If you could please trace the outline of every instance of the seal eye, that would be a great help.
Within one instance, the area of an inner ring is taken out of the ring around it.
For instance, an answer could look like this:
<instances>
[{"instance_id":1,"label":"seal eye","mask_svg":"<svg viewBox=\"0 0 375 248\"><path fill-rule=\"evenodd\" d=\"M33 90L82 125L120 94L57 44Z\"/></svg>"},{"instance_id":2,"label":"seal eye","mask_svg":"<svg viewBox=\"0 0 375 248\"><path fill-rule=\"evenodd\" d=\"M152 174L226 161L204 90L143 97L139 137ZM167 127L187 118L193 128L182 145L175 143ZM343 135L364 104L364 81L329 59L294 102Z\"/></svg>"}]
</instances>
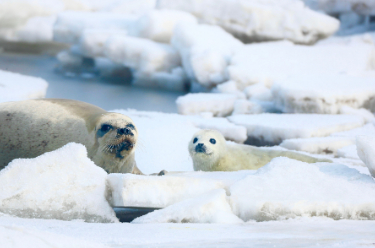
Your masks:
<instances>
[{"instance_id":1,"label":"seal eye","mask_svg":"<svg viewBox=\"0 0 375 248\"><path fill-rule=\"evenodd\" d=\"M210 139L210 143L215 144L216 144L216 140L212 138Z\"/></svg>"},{"instance_id":2,"label":"seal eye","mask_svg":"<svg viewBox=\"0 0 375 248\"><path fill-rule=\"evenodd\" d=\"M100 130L103 132L108 132L112 127L112 126L107 124L103 124Z\"/></svg>"},{"instance_id":3,"label":"seal eye","mask_svg":"<svg viewBox=\"0 0 375 248\"><path fill-rule=\"evenodd\" d=\"M197 138L194 138L193 143L195 143L199 140Z\"/></svg>"}]
</instances>

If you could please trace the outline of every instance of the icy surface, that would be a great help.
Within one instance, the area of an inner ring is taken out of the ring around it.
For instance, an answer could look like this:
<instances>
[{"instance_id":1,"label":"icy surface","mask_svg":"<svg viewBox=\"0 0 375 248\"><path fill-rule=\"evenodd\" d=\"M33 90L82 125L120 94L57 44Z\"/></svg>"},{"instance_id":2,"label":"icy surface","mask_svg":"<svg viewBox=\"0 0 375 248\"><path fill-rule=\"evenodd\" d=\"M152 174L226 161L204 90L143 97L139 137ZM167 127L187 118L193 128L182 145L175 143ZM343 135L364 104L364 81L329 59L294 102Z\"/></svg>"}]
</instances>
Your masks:
<instances>
[{"instance_id":1,"label":"icy surface","mask_svg":"<svg viewBox=\"0 0 375 248\"><path fill-rule=\"evenodd\" d=\"M270 144L280 144L284 139L318 137L327 136L332 133L351 129L362 126L364 122L363 118L353 115L331 115L309 114L261 114L257 115L237 115L228 117L228 120L238 125L242 125L247 127L247 131L248 137Z\"/></svg>"},{"instance_id":2,"label":"icy surface","mask_svg":"<svg viewBox=\"0 0 375 248\"><path fill-rule=\"evenodd\" d=\"M235 102L237 98L236 95L230 94L206 93L191 93L184 96L179 97L176 101L177 106L179 114L186 115L194 115L207 112L211 112L215 116L226 116L231 114L233 110Z\"/></svg>"},{"instance_id":3,"label":"icy surface","mask_svg":"<svg viewBox=\"0 0 375 248\"><path fill-rule=\"evenodd\" d=\"M289 0L238 0L234 1L228 0L193 0L189 1L179 0L161 0L158 4L158 8L177 9L189 12L197 16L201 22L218 25L243 40L248 41L280 40L287 39L299 43L313 43L319 39L327 37L337 31L339 27L339 21L333 18L311 10L303 5L303 1Z\"/></svg>"},{"instance_id":4,"label":"icy surface","mask_svg":"<svg viewBox=\"0 0 375 248\"><path fill-rule=\"evenodd\" d=\"M343 75L302 75L290 77L276 81L272 89L274 99L276 106L284 112L295 113L322 113L335 114L339 113L348 114L361 114L360 112L351 110L345 106L353 108L365 108L375 112L375 77L358 77ZM367 120L374 117L369 113L361 113Z\"/></svg>"},{"instance_id":5,"label":"icy surface","mask_svg":"<svg viewBox=\"0 0 375 248\"><path fill-rule=\"evenodd\" d=\"M358 155L360 158L365 164L369 170L372 176L375 177L375 136L358 136L357 139L357 149Z\"/></svg>"},{"instance_id":6,"label":"icy surface","mask_svg":"<svg viewBox=\"0 0 375 248\"><path fill-rule=\"evenodd\" d=\"M357 153L357 147L354 143L353 145L346 146L341 148L337 150L337 156L340 157L355 159L360 159Z\"/></svg>"},{"instance_id":7,"label":"icy surface","mask_svg":"<svg viewBox=\"0 0 375 248\"><path fill-rule=\"evenodd\" d=\"M106 183L107 173L101 168L97 166L88 158L86 149L82 144L70 143L63 147L54 151L47 153L33 159L17 159L12 161L7 167L0 171L0 211L9 214L22 217L33 218L42 218L68 220L79 219L89 222L118 222L114 214L106 199Z\"/></svg>"},{"instance_id":8,"label":"icy surface","mask_svg":"<svg viewBox=\"0 0 375 248\"><path fill-rule=\"evenodd\" d=\"M175 29L172 38L171 43L179 52L181 56L183 66L190 80L197 82L206 87L212 87L223 82L227 81L226 68L232 55L234 54L234 51L243 46L241 42L218 26L192 24L190 23L180 23Z\"/></svg>"},{"instance_id":9,"label":"icy surface","mask_svg":"<svg viewBox=\"0 0 375 248\"><path fill-rule=\"evenodd\" d=\"M214 190L195 198L185 200L160 210L155 211L139 218L135 219L132 223L182 223L217 223L236 224L244 222L233 214L229 205L226 199L226 194L224 189L218 189Z\"/></svg>"},{"instance_id":10,"label":"icy surface","mask_svg":"<svg viewBox=\"0 0 375 248\"><path fill-rule=\"evenodd\" d=\"M44 98L46 94L48 83L43 79L19 74L0 70L0 102L13 101L32 99L39 98Z\"/></svg>"},{"instance_id":11,"label":"icy surface","mask_svg":"<svg viewBox=\"0 0 375 248\"><path fill-rule=\"evenodd\" d=\"M230 187L230 203L235 214L245 221L252 219L260 221L269 220L275 220L300 216L326 216L335 219L375 219L375 182L371 177L362 174L355 170L343 165L321 164L319 165L309 164L286 158L277 158L272 160L269 164L259 169L256 174L251 175L235 184Z\"/></svg>"},{"instance_id":12,"label":"icy surface","mask_svg":"<svg viewBox=\"0 0 375 248\"><path fill-rule=\"evenodd\" d=\"M271 42L247 45L237 51L232 58L228 70L230 79L236 81L240 88L245 88L246 86L262 82L268 87L274 83L282 80L289 83L289 77L301 75L300 77L304 76L302 85L311 88L321 84L313 78L322 79L326 82L322 74L335 74L361 75L367 70L373 68L374 48L371 44L359 44L354 46L340 45L339 44L322 46L307 46L295 45L289 42L284 41L282 42ZM330 89L335 87L330 84L339 84L341 79L339 76L338 79L324 87ZM295 79L290 83L297 86L301 83ZM359 82L360 89L364 87L364 82ZM309 79L310 75L312 79Z\"/></svg>"},{"instance_id":13,"label":"icy surface","mask_svg":"<svg viewBox=\"0 0 375 248\"><path fill-rule=\"evenodd\" d=\"M218 189L224 187L220 181L209 179L203 179L183 177L163 176L144 176L129 174L110 174L108 177L108 182L112 191L111 206L133 206L162 208L184 200L196 197L206 193L214 189Z\"/></svg>"}]
</instances>

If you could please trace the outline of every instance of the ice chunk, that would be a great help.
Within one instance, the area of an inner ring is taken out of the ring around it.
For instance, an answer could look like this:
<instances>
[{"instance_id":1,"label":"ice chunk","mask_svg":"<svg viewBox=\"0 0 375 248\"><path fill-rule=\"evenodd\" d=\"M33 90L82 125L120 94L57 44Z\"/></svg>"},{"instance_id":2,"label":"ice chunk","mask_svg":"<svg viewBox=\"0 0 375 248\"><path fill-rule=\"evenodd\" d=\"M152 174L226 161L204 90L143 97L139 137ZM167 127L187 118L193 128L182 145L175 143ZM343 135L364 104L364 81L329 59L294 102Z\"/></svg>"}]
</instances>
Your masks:
<instances>
[{"instance_id":1,"label":"ice chunk","mask_svg":"<svg viewBox=\"0 0 375 248\"><path fill-rule=\"evenodd\" d=\"M243 99L239 99L235 101L234 108L232 115L251 114L259 114L263 112L262 106L255 102Z\"/></svg>"},{"instance_id":2,"label":"ice chunk","mask_svg":"<svg viewBox=\"0 0 375 248\"><path fill-rule=\"evenodd\" d=\"M354 113L343 106L348 106L352 108L365 108L375 112L375 77L358 77L343 75L301 75L291 77L281 80L276 81L272 89L274 99L276 106L284 112L295 113L326 113L330 114L345 113ZM367 113L365 119L371 118Z\"/></svg>"},{"instance_id":3,"label":"ice chunk","mask_svg":"<svg viewBox=\"0 0 375 248\"><path fill-rule=\"evenodd\" d=\"M240 99L245 99L246 97L245 93L244 93L237 88L237 85L235 81L228 81L218 85L214 88L213 88L211 92L214 93L221 93L234 94Z\"/></svg>"},{"instance_id":4,"label":"ice chunk","mask_svg":"<svg viewBox=\"0 0 375 248\"><path fill-rule=\"evenodd\" d=\"M343 78L346 76L325 78L323 74L335 74L362 75L365 71L375 67L371 64L374 59L374 46L367 44L360 44L355 46L337 45L315 46L309 46L293 45L292 43L284 41L285 42L271 42L256 44L245 45L242 49L238 49L232 58L228 68L229 78L235 81L243 88L250 85L262 82L268 87L281 80L291 84L295 86L319 89L318 85L322 84L324 89L329 88L332 84L336 85L341 83L342 80L351 80ZM294 75L301 77L293 79ZM324 80L324 85L318 81ZM335 81L327 83L331 79ZM363 83L358 83L362 87Z\"/></svg>"},{"instance_id":5,"label":"ice chunk","mask_svg":"<svg viewBox=\"0 0 375 248\"><path fill-rule=\"evenodd\" d=\"M334 115L312 114L267 114L249 115L236 115L228 117L228 120L238 125L242 125L247 127L248 137L256 143L257 142L276 145L281 143L284 139L318 137L327 136L332 133L348 130L364 125L364 121L362 117L351 115Z\"/></svg>"},{"instance_id":6,"label":"ice chunk","mask_svg":"<svg viewBox=\"0 0 375 248\"><path fill-rule=\"evenodd\" d=\"M210 112L214 114L214 116L226 116L231 114L233 110L235 102L237 98L235 95L231 94L204 93L191 93L184 96L179 97L176 101L177 106L179 114L188 115L194 115L205 112Z\"/></svg>"},{"instance_id":7,"label":"ice chunk","mask_svg":"<svg viewBox=\"0 0 375 248\"><path fill-rule=\"evenodd\" d=\"M230 202L234 213L242 219L246 221L251 220L263 221L268 220L277 220L302 216L310 217L315 216L324 216L335 219L375 219L375 183L372 178L344 165L332 164L321 165L309 164L286 158L275 158L270 163L259 169L254 175L250 175L246 178L230 187Z\"/></svg>"},{"instance_id":8,"label":"ice chunk","mask_svg":"<svg viewBox=\"0 0 375 248\"><path fill-rule=\"evenodd\" d=\"M341 148L337 150L337 156L340 157L355 159L360 159L357 153L357 147L354 143L353 145L349 145Z\"/></svg>"},{"instance_id":9,"label":"ice chunk","mask_svg":"<svg viewBox=\"0 0 375 248\"><path fill-rule=\"evenodd\" d=\"M14 101L32 99L40 98L44 98L46 94L48 83L43 79L19 74L0 70L0 102Z\"/></svg>"},{"instance_id":10,"label":"ice chunk","mask_svg":"<svg viewBox=\"0 0 375 248\"><path fill-rule=\"evenodd\" d=\"M297 43L311 44L320 39L328 37L337 31L339 27L339 21L326 15L311 10L304 5L302 1L290 0L238 0L234 1L228 0L192 0L188 1L182 0L161 0L157 3L159 8L176 9L186 11L191 13L198 17L201 22L220 26L237 37L245 41L283 40L287 39Z\"/></svg>"},{"instance_id":11,"label":"ice chunk","mask_svg":"<svg viewBox=\"0 0 375 248\"><path fill-rule=\"evenodd\" d=\"M87 158L87 152L84 145L73 143L69 143L63 147L54 151L46 153L34 159L15 159L6 167L0 171L0 186L2 189L0 193L0 211L13 215L22 217L35 218L60 219L63 220L82 219L88 222L118 222L112 209L109 205L106 199L106 183L107 173L101 168L95 165L91 160Z\"/></svg>"},{"instance_id":12,"label":"ice chunk","mask_svg":"<svg viewBox=\"0 0 375 248\"><path fill-rule=\"evenodd\" d=\"M233 214L226 198L225 190L220 189L209 192L199 197L185 200L172 205L161 210L158 210L136 219L132 223L207 223L217 223L236 224L244 222Z\"/></svg>"},{"instance_id":13,"label":"ice chunk","mask_svg":"<svg viewBox=\"0 0 375 248\"><path fill-rule=\"evenodd\" d=\"M122 30L100 29L85 29L82 33L80 40L79 47L80 45L80 50L85 56L92 57L104 56L104 46L109 37L113 35L122 35L126 36L127 32L126 30Z\"/></svg>"},{"instance_id":14,"label":"ice chunk","mask_svg":"<svg viewBox=\"0 0 375 248\"><path fill-rule=\"evenodd\" d=\"M137 22L135 28L134 26L133 35L136 36L153 40L159 42L169 43L173 34L174 29L177 24L183 22L195 24L197 23L197 19L189 13L181 11L175 10L152 10L143 15Z\"/></svg>"},{"instance_id":15,"label":"ice chunk","mask_svg":"<svg viewBox=\"0 0 375 248\"><path fill-rule=\"evenodd\" d=\"M126 15L112 13L98 12L85 12L71 11L67 11L58 14L57 20L54 26L54 40L58 42L76 44L78 43L83 31L86 29L99 29L114 30L125 31L131 28L134 24L137 19L137 17Z\"/></svg>"},{"instance_id":16,"label":"ice chunk","mask_svg":"<svg viewBox=\"0 0 375 248\"><path fill-rule=\"evenodd\" d=\"M179 67L181 63L180 57L176 49L167 44L158 43L153 41L141 38L131 37L118 35L110 37L105 46L105 53L108 58L117 63L120 63L132 69L137 73L141 73L150 75L156 72L169 72L174 68Z\"/></svg>"},{"instance_id":17,"label":"ice chunk","mask_svg":"<svg viewBox=\"0 0 375 248\"><path fill-rule=\"evenodd\" d=\"M266 101L271 101L272 99L272 95L271 90L261 83L256 83L258 84L247 86L244 90L245 95L246 93L247 98L251 100Z\"/></svg>"},{"instance_id":18,"label":"ice chunk","mask_svg":"<svg viewBox=\"0 0 375 248\"><path fill-rule=\"evenodd\" d=\"M224 186L220 181L209 179L200 179L181 177L175 177L171 176L167 177L163 176L143 176L131 174L108 174L108 182L112 191L112 197L110 201L112 206L129 206L152 207L158 207L162 208L173 204L183 200L196 197L215 189L223 188Z\"/></svg>"},{"instance_id":19,"label":"ice chunk","mask_svg":"<svg viewBox=\"0 0 375 248\"><path fill-rule=\"evenodd\" d=\"M324 154L334 154L334 155L338 154L338 150L344 147L351 145L355 143L354 139L346 137L335 137L330 136L326 137L316 137L308 138L288 139L283 141L279 146L292 150L302 151L312 153L319 154L323 153Z\"/></svg>"},{"instance_id":20,"label":"ice chunk","mask_svg":"<svg viewBox=\"0 0 375 248\"><path fill-rule=\"evenodd\" d=\"M361 127L360 127L345 131L336 132L331 134L331 136L340 137L346 137L350 138L354 140L356 137L357 136L363 135L370 136L375 136L375 128L374 124L370 123L369 123L365 125Z\"/></svg>"},{"instance_id":21,"label":"ice chunk","mask_svg":"<svg viewBox=\"0 0 375 248\"><path fill-rule=\"evenodd\" d=\"M342 106L340 109L340 114L351 114L361 116L364 118L367 123L370 123L374 121L375 119L375 118L374 114L369 111L369 110L361 108L362 109L355 109L351 107L347 106ZM374 79L375 81L375 78ZM374 85L375 87L375 84Z\"/></svg>"},{"instance_id":22,"label":"ice chunk","mask_svg":"<svg viewBox=\"0 0 375 248\"><path fill-rule=\"evenodd\" d=\"M186 23L181 23L175 27L171 43L179 52L182 58L182 64L190 80L197 82L206 87L212 87L228 80L226 73L226 68L232 55L236 49L242 47L242 43L226 32L218 26L201 25Z\"/></svg>"},{"instance_id":23,"label":"ice chunk","mask_svg":"<svg viewBox=\"0 0 375 248\"><path fill-rule=\"evenodd\" d=\"M169 114L153 112L146 112L131 110L113 110L112 112L122 113L130 117L134 122L139 132L138 145L136 149L135 156L138 168L144 173L148 174L153 173L157 173L162 170L173 171L193 171L193 164L188 151L187 146L192 137L199 129L194 126L191 121L177 114Z\"/></svg>"},{"instance_id":24,"label":"ice chunk","mask_svg":"<svg viewBox=\"0 0 375 248\"><path fill-rule=\"evenodd\" d=\"M365 164L369 170L372 176L375 177L375 136L357 136L357 143L356 141L357 147L357 151L358 155L360 158Z\"/></svg>"}]
</instances>

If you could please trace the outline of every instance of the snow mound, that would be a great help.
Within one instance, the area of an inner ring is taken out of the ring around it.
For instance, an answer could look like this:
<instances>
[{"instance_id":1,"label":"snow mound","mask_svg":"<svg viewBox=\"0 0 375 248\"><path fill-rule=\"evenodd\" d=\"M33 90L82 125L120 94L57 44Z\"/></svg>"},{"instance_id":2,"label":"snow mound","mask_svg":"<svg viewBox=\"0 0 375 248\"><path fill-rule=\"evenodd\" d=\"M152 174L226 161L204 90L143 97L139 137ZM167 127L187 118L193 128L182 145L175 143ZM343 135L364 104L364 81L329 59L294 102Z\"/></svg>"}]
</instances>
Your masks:
<instances>
[{"instance_id":1,"label":"snow mound","mask_svg":"<svg viewBox=\"0 0 375 248\"><path fill-rule=\"evenodd\" d=\"M106 183L107 173L101 168L95 165L91 160L87 158L87 152L84 145L73 143L69 143L63 147L54 151L46 153L34 159L15 159L6 167L0 171L0 184L2 189L0 193L0 211L12 215L29 218L38 218L67 220L80 219L90 222L116 222L118 221L113 212L106 199Z\"/></svg>"},{"instance_id":2,"label":"snow mound","mask_svg":"<svg viewBox=\"0 0 375 248\"><path fill-rule=\"evenodd\" d=\"M71 11L67 11L58 14L53 30L53 35L54 41L59 42L65 43L78 44L83 31L86 29L100 29L113 30L126 31L132 27L137 19L137 18L133 16L112 13L98 12L87 12Z\"/></svg>"},{"instance_id":3,"label":"snow mound","mask_svg":"<svg viewBox=\"0 0 375 248\"><path fill-rule=\"evenodd\" d=\"M128 116L133 120L137 127L139 134L138 139L138 143L135 154L135 158L139 169L144 173L148 174L161 172L161 170L174 171L193 171L193 164L189 154L187 146L192 137L199 129L195 127L191 121L177 114L169 114L153 112L147 112L127 110L114 110L110 112L120 113Z\"/></svg>"},{"instance_id":4,"label":"snow mound","mask_svg":"<svg viewBox=\"0 0 375 248\"><path fill-rule=\"evenodd\" d=\"M148 12L144 16L140 17L135 26L132 34L135 36L144 38L159 42L169 43L172 37L175 26L179 23L183 22L195 24L197 23L197 19L189 13L181 11L175 10L153 10Z\"/></svg>"},{"instance_id":5,"label":"snow mound","mask_svg":"<svg viewBox=\"0 0 375 248\"><path fill-rule=\"evenodd\" d=\"M236 224L244 222L233 214L226 198L225 190L221 189L217 189L209 192L199 197L185 200L160 210L155 211L139 218L135 219L132 223L207 223L217 223Z\"/></svg>"},{"instance_id":6,"label":"snow mound","mask_svg":"<svg viewBox=\"0 0 375 248\"><path fill-rule=\"evenodd\" d=\"M272 145L280 144L283 140L297 138L304 138L328 136L333 133L352 129L364 125L364 118L353 115L334 115L312 114L266 114L250 115L236 115L228 117L229 121L235 124L245 126L247 130L248 137L256 143Z\"/></svg>"},{"instance_id":7,"label":"snow mound","mask_svg":"<svg viewBox=\"0 0 375 248\"><path fill-rule=\"evenodd\" d=\"M228 0L192 0L188 1L182 0L160 0L158 4L158 8L176 9L186 11L191 13L198 17L201 22L220 26L237 37L245 41L283 40L287 39L297 43L311 44L320 39L330 36L338 30L340 24L338 20L328 16L311 10L304 5L302 1L290 0L238 0L234 1Z\"/></svg>"},{"instance_id":8,"label":"snow mound","mask_svg":"<svg viewBox=\"0 0 375 248\"><path fill-rule=\"evenodd\" d=\"M33 99L40 98L44 98L46 94L48 83L43 79L19 74L0 70L0 102L15 101Z\"/></svg>"},{"instance_id":9,"label":"snow mound","mask_svg":"<svg viewBox=\"0 0 375 248\"><path fill-rule=\"evenodd\" d=\"M335 114L339 113L350 114L355 114L355 112L349 110L347 106L354 108L365 108L375 112L375 78L369 77L358 77L343 75L301 75L291 77L281 80L276 81L272 88L273 95L276 106L284 112L293 113L320 113ZM370 113L363 117L370 119Z\"/></svg>"},{"instance_id":10,"label":"snow mound","mask_svg":"<svg viewBox=\"0 0 375 248\"><path fill-rule=\"evenodd\" d=\"M358 155L360 158L365 164L369 170L372 176L375 177L375 140L374 136L367 137L365 136L358 136L357 139L357 151Z\"/></svg>"},{"instance_id":11,"label":"snow mound","mask_svg":"<svg viewBox=\"0 0 375 248\"><path fill-rule=\"evenodd\" d=\"M168 206L186 199L197 197L214 189L219 189L225 186L219 181L207 179L184 178L180 177L150 176L144 176L129 174L108 174L108 182L112 191L112 196L110 202L112 206L129 206L152 207L158 207L162 208Z\"/></svg>"},{"instance_id":12,"label":"snow mound","mask_svg":"<svg viewBox=\"0 0 375 248\"><path fill-rule=\"evenodd\" d=\"M254 175L250 175L246 178L230 187L230 196L229 200L234 213L245 221L250 220L264 221L269 220L277 220L297 217L298 216L310 217L317 216L324 216L335 219L344 219L375 220L375 183L372 178L344 165L334 164L318 164L320 165L309 164L286 158L275 158L268 164L257 171Z\"/></svg>"},{"instance_id":13,"label":"snow mound","mask_svg":"<svg viewBox=\"0 0 375 248\"><path fill-rule=\"evenodd\" d=\"M192 23L181 23L176 26L170 43L180 52L183 66L189 79L206 87L212 87L228 80L226 73L226 68L232 55L235 53L233 52L244 45L241 42L225 31L217 26L190 24Z\"/></svg>"},{"instance_id":14,"label":"snow mound","mask_svg":"<svg viewBox=\"0 0 375 248\"><path fill-rule=\"evenodd\" d=\"M355 75L361 75L367 70L372 68L371 64L374 59L374 46L367 44L360 44L353 46L342 45L308 46L295 45L286 41L280 42L271 42L245 45L234 54L228 67L229 79L236 81L240 88L244 88L249 85L255 84L261 82L270 87L275 82L290 82L297 87L299 83L305 87L318 89L320 84L314 75L330 74L336 75L340 74ZM300 75L302 82L298 82L298 78L293 80L288 78ZM340 83L341 78L334 81L335 84ZM327 86L322 84L326 88L330 88L331 81ZM302 78L303 74L306 77ZM312 79L309 78L311 74Z\"/></svg>"},{"instance_id":15,"label":"snow mound","mask_svg":"<svg viewBox=\"0 0 375 248\"><path fill-rule=\"evenodd\" d=\"M179 97L176 101L177 106L179 114L186 115L194 115L207 112L211 112L215 116L220 116L218 117L226 116L230 115L234 108L234 104L237 98L236 95L230 94L205 93L204 93L191 93L184 96Z\"/></svg>"}]
</instances>

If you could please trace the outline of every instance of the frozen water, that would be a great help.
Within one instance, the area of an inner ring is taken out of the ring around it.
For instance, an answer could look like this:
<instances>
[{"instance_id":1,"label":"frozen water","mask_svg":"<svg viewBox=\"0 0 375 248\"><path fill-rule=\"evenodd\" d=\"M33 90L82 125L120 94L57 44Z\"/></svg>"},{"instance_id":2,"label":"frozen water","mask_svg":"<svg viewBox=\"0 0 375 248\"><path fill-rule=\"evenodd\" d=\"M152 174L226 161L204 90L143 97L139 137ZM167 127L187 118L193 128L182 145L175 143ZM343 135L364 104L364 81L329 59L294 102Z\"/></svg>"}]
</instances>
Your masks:
<instances>
[{"instance_id":1,"label":"frozen water","mask_svg":"<svg viewBox=\"0 0 375 248\"><path fill-rule=\"evenodd\" d=\"M358 155L360 158L365 164L369 170L372 176L375 177L375 136L358 136L357 139L357 151Z\"/></svg>"}]
</instances>

